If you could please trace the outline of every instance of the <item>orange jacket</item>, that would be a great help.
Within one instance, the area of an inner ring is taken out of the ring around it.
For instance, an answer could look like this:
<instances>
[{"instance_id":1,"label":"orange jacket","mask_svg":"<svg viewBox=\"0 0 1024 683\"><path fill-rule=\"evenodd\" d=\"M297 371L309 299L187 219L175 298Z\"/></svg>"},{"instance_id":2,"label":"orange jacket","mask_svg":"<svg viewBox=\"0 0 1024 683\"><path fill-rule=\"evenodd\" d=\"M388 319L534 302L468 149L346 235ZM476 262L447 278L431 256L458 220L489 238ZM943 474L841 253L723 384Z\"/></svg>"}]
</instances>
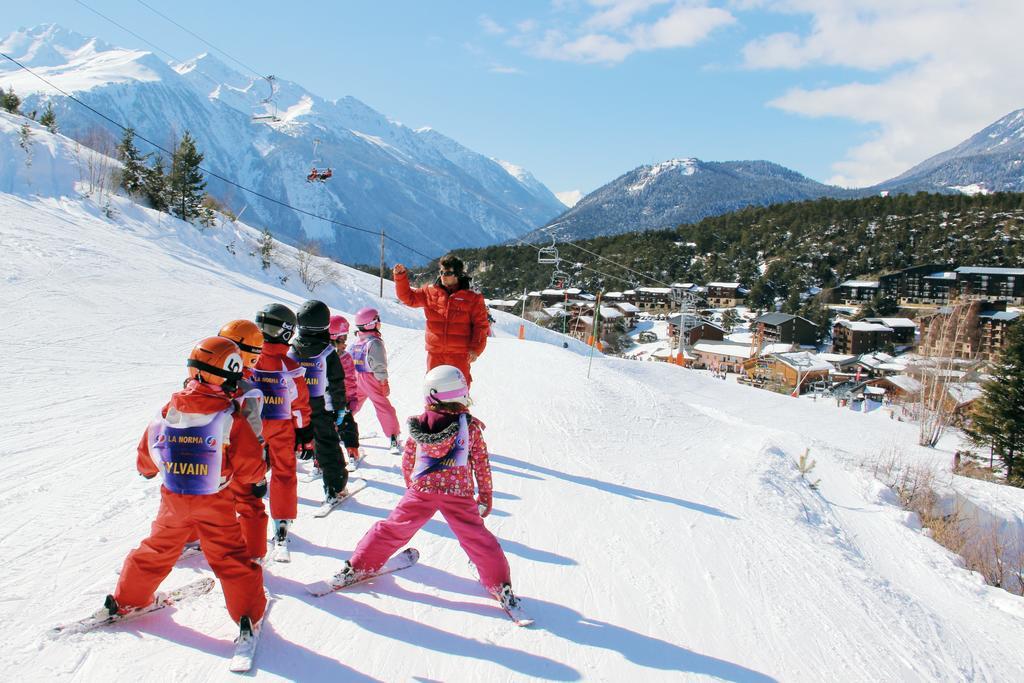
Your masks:
<instances>
[{"instance_id":1,"label":"orange jacket","mask_svg":"<svg viewBox=\"0 0 1024 683\"><path fill-rule=\"evenodd\" d=\"M480 355L486 346L489 330L489 321L483 295L468 289L468 280L460 278L460 288L451 293L437 281L422 288L410 288L407 274L403 273L395 276L396 295L407 306L424 308L426 320L426 351L433 354L466 354L470 352Z\"/></svg>"},{"instance_id":2,"label":"orange jacket","mask_svg":"<svg viewBox=\"0 0 1024 683\"><path fill-rule=\"evenodd\" d=\"M253 484L263 480L266 470L262 447L248 422L237 412L232 418L229 443L225 444L221 475L244 484ZM172 406L177 412L189 414L213 414L233 406L232 399L215 386L191 380L182 391L175 392L160 412L165 417ZM154 462L149 451L149 428L143 434L137 449L137 469L145 478L151 478L159 473L158 465Z\"/></svg>"}]
</instances>

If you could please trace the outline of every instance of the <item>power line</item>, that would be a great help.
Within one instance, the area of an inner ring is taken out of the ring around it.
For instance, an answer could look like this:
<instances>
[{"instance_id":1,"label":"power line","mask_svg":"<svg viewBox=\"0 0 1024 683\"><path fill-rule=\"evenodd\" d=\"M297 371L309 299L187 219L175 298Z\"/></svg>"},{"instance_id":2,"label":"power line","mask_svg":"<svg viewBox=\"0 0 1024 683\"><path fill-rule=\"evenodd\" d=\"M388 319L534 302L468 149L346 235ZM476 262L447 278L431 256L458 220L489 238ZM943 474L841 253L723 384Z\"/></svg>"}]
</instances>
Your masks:
<instances>
[{"instance_id":1,"label":"power line","mask_svg":"<svg viewBox=\"0 0 1024 683\"><path fill-rule=\"evenodd\" d=\"M209 47L215 50L241 66L260 78L265 78L265 76L246 64L195 33L142 0L136 1L156 14L189 34Z\"/></svg>"},{"instance_id":2,"label":"power line","mask_svg":"<svg viewBox=\"0 0 1024 683\"><path fill-rule=\"evenodd\" d=\"M375 231L356 226L310 212L242 185L200 165L199 170L208 175L238 189L270 202L291 210L341 227L376 236L381 234L380 230ZM112 119L83 101L59 87L7 54L0 52L0 55L50 87L123 131L129 130L126 126ZM434 260L438 257L431 257L385 234L385 238L428 260ZM135 132L135 137L170 156L173 156L173 152Z\"/></svg>"}]
</instances>

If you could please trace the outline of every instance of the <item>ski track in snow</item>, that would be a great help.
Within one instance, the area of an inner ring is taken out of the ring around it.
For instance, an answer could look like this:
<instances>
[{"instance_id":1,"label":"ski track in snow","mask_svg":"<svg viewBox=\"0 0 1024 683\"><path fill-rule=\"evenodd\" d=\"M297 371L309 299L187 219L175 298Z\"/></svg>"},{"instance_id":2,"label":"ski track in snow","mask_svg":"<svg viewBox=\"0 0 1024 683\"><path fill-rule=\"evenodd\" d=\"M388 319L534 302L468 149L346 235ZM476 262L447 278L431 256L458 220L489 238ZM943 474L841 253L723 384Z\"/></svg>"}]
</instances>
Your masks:
<instances>
[{"instance_id":1,"label":"ski track in snow","mask_svg":"<svg viewBox=\"0 0 1024 683\"><path fill-rule=\"evenodd\" d=\"M267 563L266 585L276 602L260 644L253 676L267 680L558 680L905 681L1020 681L1024 657L1016 643L1024 621L1022 599L984 585L907 521L907 514L885 501L861 465L895 446L909 458L940 462L949 454L917 448L913 426L754 390L663 364L595 358L587 379L588 357L580 344L562 350L559 336L530 328L531 341L516 340L517 319L498 313L497 335L474 367L474 413L485 423L495 482L495 508L487 523L507 552L515 586L537 625L517 630L472 577L465 556L441 516L430 521L411 543L423 553L416 567L321 598L310 597L303 585L334 573L370 525L388 514L404 490L399 464L378 439L365 442L367 459L358 470L369 486L324 520L311 518L323 495L320 482L299 483L299 518L292 528L291 564ZM114 586L124 555L146 535L159 502L159 485L135 474L135 444L148 422L181 381L188 348L231 318L250 316L269 300L298 305L305 296L297 282L281 290L276 270L265 274L247 253L253 233L243 226L202 232L117 199L112 221L86 200L0 194L0 293L11 338L3 355L11 387L0 427L0 651L0 668L15 680L225 680L235 631L219 592L104 631L50 641L43 634L50 625L94 611ZM402 307L367 274L344 269L337 283L316 293L347 316L366 304L380 307L390 359L392 398L402 419L418 411L424 362L422 313ZM204 557L182 560L163 585L169 589L210 573ZM812 490L796 468L805 447L817 462ZM365 433L381 430L369 403L357 417ZM223 248L235 240L237 257Z\"/></svg>"}]
</instances>

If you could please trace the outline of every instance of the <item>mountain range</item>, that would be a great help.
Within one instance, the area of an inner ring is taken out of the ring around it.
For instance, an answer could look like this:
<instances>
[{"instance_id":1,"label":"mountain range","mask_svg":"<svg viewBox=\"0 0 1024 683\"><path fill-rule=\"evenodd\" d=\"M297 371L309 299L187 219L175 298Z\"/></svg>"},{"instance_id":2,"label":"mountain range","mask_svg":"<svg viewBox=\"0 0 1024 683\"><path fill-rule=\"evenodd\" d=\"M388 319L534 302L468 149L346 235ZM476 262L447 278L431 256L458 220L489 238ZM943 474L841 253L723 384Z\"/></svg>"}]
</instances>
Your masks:
<instances>
[{"instance_id":1,"label":"mountain range","mask_svg":"<svg viewBox=\"0 0 1024 683\"><path fill-rule=\"evenodd\" d=\"M542 242L548 239L574 240L639 231L665 229L728 213L749 206L761 206L826 197L848 199L888 193L978 193L1003 191L1024 192L1024 113L1023 109L1009 114L955 147L930 158L899 176L867 188L848 189L816 182L794 171L767 161L709 162L691 158L671 160L634 169L587 195L571 208L545 226L525 236L528 241Z\"/></svg>"},{"instance_id":2,"label":"mountain range","mask_svg":"<svg viewBox=\"0 0 1024 683\"><path fill-rule=\"evenodd\" d=\"M285 79L248 78L208 53L182 63L169 64L150 52L118 48L52 24L17 31L0 42L0 50L91 107L168 150L187 129L205 156L204 167L259 194L252 194L208 176L208 191L253 225L269 228L276 237L295 243L315 242L323 253L348 263L375 262L379 255L380 235L352 230L288 208L280 203L370 231L384 230L388 236L386 259L419 263L459 246L494 244L521 235L559 214L566 207L524 168L486 157L431 128L413 129L392 120L351 96L328 101ZM23 98L22 111L42 110L47 100L53 104L61 131L77 139L96 138L96 129L104 130L113 142L122 131L9 62L0 63L0 88L11 88ZM323 183L306 181L311 166L333 169L333 179ZM142 152L153 151L140 141Z\"/></svg>"}]
</instances>

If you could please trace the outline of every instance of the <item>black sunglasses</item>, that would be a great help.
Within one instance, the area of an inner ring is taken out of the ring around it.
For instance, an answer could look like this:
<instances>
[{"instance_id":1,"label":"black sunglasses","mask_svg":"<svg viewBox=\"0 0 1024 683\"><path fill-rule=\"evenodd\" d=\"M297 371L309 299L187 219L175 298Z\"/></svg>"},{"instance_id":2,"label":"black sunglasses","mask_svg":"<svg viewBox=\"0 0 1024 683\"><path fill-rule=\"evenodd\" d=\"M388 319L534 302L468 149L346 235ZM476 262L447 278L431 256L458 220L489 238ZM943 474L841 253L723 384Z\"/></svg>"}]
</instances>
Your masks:
<instances>
[{"instance_id":1,"label":"black sunglasses","mask_svg":"<svg viewBox=\"0 0 1024 683\"><path fill-rule=\"evenodd\" d=\"M440 274L446 276L452 276L457 275L457 272L453 270L439 270Z\"/></svg>"}]
</instances>

